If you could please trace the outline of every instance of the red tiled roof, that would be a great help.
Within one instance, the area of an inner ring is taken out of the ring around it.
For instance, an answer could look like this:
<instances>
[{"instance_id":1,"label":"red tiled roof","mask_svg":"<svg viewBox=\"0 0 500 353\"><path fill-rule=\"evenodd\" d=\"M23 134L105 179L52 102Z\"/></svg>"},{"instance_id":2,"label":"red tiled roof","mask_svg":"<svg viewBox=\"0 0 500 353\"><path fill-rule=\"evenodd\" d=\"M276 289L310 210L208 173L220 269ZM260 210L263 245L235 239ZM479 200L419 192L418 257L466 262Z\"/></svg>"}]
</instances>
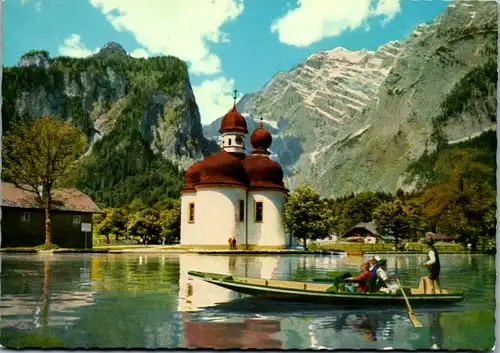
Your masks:
<instances>
[{"instance_id":1,"label":"red tiled roof","mask_svg":"<svg viewBox=\"0 0 500 353\"><path fill-rule=\"evenodd\" d=\"M90 197L78 190L73 188L69 189L54 189L52 193L53 197L53 201L52 209L62 211L67 211L91 213L101 213L100 209L99 209ZM17 188L14 184L3 182L1 191L2 195L2 207L25 208L31 208L42 209L43 207L39 202L35 193L30 192Z\"/></svg>"},{"instance_id":2,"label":"red tiled roof","mask_svg":"<svg viewBox=\"0 0 500 353\"><path fill-rule=\"evenodd\" d=\"M243 160L242 162L249 179L251 188L271 188L284 189L283 176L283 172L280 165L266 156L252 155Z\"/></svg>"},{"instance_id":3,"label":"red tiled roof","mask_svg":"<svg viewBox=\"0 0 500 353\"><path fill-rule=\"evenodd\" d=\"M245 186L248 185L248 177L242 164L240 158L224 151L222 151L209 156L202 161L197 169L197 172L199 176L199 181L193 181L194 186L198 185L217 184L225 184Z\"/></svg>"},{"instance_id":4,"label":"red tiled roof","mask_svg":"<svg viewBox=\"0 0 500 353\"><path fill-rule=\"evenodd\" d=\"M240 132L245 134L248 133L247 126L245 119L236 109L235 105L232 110L227 113L221 120L221 125L219 131L221 134L227 132Z\"/></svg>"}]
</instances>

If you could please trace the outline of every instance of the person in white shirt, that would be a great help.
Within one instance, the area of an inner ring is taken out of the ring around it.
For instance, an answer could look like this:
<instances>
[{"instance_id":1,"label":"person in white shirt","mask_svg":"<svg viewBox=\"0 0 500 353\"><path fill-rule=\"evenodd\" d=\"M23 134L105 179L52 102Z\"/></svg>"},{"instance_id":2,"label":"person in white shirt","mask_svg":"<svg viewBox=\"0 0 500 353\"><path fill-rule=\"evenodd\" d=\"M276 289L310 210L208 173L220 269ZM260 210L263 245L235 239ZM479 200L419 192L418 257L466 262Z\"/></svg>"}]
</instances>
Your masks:
<instances>
[{"instance_id":1,"label":"person in white shirt","mask_svg":"<svg viewBox=\"0 0 500 353\"><path fill-rule=\"evenodd\" d=\"M380 291L388 293L396 293L396 292L399 288L399 286L396 281L395 281L390 277L388 275L386 271L386 260L382 258L377 264L379 268L378 268L376 272L377 278L377 282L380 284L376 287L380 287Z\"/></svg>"},{"instance_id":2,"label":"person in white shirt","mask_svg":"<svg viewBox=\"0 0 500 353\"><path fill-rule=\"evenodd\" d=\"M440 271L440 263L438 251L434 245L433 233L427 233L423 243L427 245L429 248L426 261L421 265L427 268L429 272L427 278L428 276L428 282L430 286L431 293L435 293L436 291L440 291L440 283L439 279ZM425 284L423 287L426 288ZM421 284L419 288L423 285Z\"/></svg>"}]
</instances>

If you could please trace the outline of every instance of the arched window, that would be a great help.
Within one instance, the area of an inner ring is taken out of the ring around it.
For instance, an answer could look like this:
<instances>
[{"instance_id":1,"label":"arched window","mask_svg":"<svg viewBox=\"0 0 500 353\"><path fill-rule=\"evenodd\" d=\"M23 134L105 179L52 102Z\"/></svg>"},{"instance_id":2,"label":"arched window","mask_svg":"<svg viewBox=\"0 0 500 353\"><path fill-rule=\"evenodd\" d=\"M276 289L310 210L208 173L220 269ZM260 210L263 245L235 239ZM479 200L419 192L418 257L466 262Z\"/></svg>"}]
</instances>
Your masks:
<instances>
[{"instance_id":1,"label":"arched window","mask_svg":"<svg viewBox=\"0 0 500 353\"><path fill-rule=\"evenodd\" d=\"M231 138L229 138L228 141L228 145L231 146L232 140L231 142Z\"/></svg>"}]
</instances>

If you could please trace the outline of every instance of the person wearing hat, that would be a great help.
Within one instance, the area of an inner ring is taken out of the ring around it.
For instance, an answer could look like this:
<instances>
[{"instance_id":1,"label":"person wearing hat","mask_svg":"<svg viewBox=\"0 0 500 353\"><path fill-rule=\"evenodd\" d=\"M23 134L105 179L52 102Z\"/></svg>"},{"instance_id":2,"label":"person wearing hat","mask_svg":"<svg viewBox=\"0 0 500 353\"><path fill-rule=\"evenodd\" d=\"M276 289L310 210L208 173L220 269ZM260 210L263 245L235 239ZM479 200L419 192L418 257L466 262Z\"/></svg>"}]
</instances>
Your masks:
<instances>
[{"instance_id":1,"label":"person wearing hat","mask_svg":"<svg viewBox=\"0 0 500 353\"><path fill-rule=\"evenodd\" d=\"M431 283L431 293L435 293L436 289L439 289L439 285L440 265L439 255L435 246L434 247L434 242L433 238L434 234L430 232L426 234L426 238L421 242L429 247L429 251L428 249L427 260L421 265L428 269L428 276L427 276Z\"/></svg>"},{"instance_id":2,"label":"person wearing hat","mask_svg":"<svg viewBox=\"0 0 500 353\"><path fill-rule=\"evenodd\" d=\"M377 277L376 288L383 292L394 293L398 290L399 286L393 281L391 277L389 277L386 271L386 265L387 261L385 259L381 259L381 260L377 262L378 268L376 272Z\"/></svg>"}]
</instances>

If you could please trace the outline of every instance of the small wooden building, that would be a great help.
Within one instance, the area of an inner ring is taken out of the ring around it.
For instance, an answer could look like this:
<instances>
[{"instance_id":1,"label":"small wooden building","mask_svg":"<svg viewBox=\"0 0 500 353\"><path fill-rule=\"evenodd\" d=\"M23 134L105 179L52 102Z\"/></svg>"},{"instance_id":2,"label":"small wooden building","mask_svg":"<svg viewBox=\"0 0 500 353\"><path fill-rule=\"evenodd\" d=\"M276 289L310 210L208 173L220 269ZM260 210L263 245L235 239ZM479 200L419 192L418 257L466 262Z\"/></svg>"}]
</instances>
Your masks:
<instances>
[{"instance_id":1,"label":"small wooden building","mask_svg":"<svg viewBox=\"0 0 500 353\"><path fill-rule=\"evenodd\" d=\"M36 194L22 190L10 183L2 182L1 225L1 247L24 247L37 246L45 243L45 213L44 209L38 200ZM92 237L93 221L93 214L102 213L90 197L76 189L56 189L52 191L53 201L51 213L52 225L52 243L62 248L92 248L93 241ZM87 232L82 232L82 223L91 224L91 230Z\"/></svg>"},{"instance_id":2,"label":"small wooden building","mask_svg":"<svg viewBox=\"0 0 500 353\"><path fill-rule=\"evenodd\" d=\"M357 242L370 243L374 243L382 241L382 239L378 233L375 226L372 222L360 222L345 233L341 237L342 240L356 240Z\"/></svg>"}]
</instances>

